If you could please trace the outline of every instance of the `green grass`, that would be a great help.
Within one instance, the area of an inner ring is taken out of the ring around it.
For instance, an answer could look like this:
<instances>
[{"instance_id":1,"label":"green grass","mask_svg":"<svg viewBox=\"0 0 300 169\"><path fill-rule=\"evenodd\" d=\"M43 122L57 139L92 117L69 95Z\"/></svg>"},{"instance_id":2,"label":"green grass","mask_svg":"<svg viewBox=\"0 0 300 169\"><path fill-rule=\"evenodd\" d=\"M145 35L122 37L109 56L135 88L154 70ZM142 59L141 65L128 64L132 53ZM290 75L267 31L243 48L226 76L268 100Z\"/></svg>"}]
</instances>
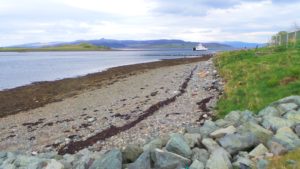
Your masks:
<instances>
[{"instance_id":1,"label":"green grass","mask_svg":"<svg viewBox=\"0 0 300 169\"><path fill-rule=\"evenodd\" d=\"M262 48L257 50L231 51L218 54L214 61L221 75L224 79L226 83L225 86L225 93L222 98L218 101L217 106L218 116L222 117L233 110L241 110L248 109L256 112L272 102L284 97L292 95L300 95L300 52L299 48L291 48L287 49L284 47L277 47L275 48Z\"/></svg>"},{"instance_id":2,"label":"green grass","mask_svg":"<svg viewBox=\"0 0 300 169\"><path fill-rule=\"evenodd\" d=\"M103 46L98 46L86 43L80 43L82 44L72 45L64 45L52 47L48 47L34 48L0 48L0 52L8 52L10 51L21 52L40 51L101 51L110 50L110 48Z\"/></svg>"}]
</instances>

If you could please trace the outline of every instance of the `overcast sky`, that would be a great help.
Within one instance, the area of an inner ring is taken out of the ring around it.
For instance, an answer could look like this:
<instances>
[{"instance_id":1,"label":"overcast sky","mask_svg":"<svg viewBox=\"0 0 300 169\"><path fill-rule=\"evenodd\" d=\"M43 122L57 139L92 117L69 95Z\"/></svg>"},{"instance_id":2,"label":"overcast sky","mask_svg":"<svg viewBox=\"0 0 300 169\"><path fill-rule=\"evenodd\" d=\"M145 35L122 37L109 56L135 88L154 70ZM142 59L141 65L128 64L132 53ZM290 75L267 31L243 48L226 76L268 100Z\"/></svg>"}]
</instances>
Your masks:
<instances>
[{"instance_id":1,"label":"overcast sky","mask_svg":"<svg viewBox=\"0 0 300 169\"><path fill-rule=\"evenodd\" d=\"M10 45L34 42L67 41L82 39L98 39L102 38L143 40L152 39L180 39L190 41L208 42L211 41L235 41L258 42L267 42L270 36L280 30L288 30L292 29L294 23L300 24L300 0L0 0L0 46L6 46Z\"/></svg>"}]
</instances>

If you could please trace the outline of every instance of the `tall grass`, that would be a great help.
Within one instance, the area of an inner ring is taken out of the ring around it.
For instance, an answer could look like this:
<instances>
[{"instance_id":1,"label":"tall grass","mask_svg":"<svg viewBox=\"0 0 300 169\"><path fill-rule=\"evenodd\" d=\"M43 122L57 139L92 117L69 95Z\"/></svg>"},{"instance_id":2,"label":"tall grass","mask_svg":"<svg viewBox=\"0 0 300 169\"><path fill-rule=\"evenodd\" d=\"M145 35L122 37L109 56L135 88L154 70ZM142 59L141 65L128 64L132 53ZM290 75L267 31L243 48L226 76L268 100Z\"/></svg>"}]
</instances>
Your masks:
<instances>
[{"instance_id":1,"label":"tall grass","mask_svg":"<svg viewBox=\"0 0 300 169\"><path fill-rule=\"evenodd\" d=\"M257 49L225 52L218 55L214 60L220 73L226 81L225 88L225 93L218 103L217 106L218 115L221 117L233 110L238 110L249 109L256 112L272 102L287 96L300 94L300 48L295 48L277 47L275 48L265 48Z\"/></svg>"}]
</instances>

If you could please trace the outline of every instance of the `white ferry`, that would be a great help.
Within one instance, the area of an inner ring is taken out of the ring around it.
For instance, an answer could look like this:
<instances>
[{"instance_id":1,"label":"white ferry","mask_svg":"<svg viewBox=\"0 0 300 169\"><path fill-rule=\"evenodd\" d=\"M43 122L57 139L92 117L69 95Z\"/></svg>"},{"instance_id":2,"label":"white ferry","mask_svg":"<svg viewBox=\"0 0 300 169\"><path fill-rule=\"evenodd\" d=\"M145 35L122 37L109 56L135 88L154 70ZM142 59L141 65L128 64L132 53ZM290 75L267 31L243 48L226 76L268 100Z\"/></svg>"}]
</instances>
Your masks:
<instances>
[{"instance_id":1,"label":"white ferry","mask_svg":"<svg viewBox=\"0 0 300 169\"><path fill-rule=\"evenodd\" d=\"M205 47L200 43L195 47L192 49L195 51L206 51L209 49Z\"/></svg>"}]
</instances>

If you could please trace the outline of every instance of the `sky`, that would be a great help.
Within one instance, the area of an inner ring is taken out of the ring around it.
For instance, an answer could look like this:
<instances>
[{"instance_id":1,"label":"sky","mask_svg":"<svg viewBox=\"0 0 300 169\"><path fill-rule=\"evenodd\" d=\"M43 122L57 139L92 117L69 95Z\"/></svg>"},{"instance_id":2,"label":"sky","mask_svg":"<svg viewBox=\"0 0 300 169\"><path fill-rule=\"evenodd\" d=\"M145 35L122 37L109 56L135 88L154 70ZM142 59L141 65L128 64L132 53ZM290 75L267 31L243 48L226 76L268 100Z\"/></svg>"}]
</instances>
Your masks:
<instances>
[{"instance_id":1,"label":"sky","mask_svg":"<svg viewBox=\"0 0 300 169\"><path fill-rule=\"evenodd\" d=\"M40 42L44 43L49 42L99 39L103 38L125 40L174 39L180 39L188 41L202 42L225 41L234 41L257 42L264 43L268 41L272 35L281 30L292 30L296 25L300 25L300 0L0 0L0 46L8 46L12 45L36 42Z\"/></svg>"}]
</instances>

